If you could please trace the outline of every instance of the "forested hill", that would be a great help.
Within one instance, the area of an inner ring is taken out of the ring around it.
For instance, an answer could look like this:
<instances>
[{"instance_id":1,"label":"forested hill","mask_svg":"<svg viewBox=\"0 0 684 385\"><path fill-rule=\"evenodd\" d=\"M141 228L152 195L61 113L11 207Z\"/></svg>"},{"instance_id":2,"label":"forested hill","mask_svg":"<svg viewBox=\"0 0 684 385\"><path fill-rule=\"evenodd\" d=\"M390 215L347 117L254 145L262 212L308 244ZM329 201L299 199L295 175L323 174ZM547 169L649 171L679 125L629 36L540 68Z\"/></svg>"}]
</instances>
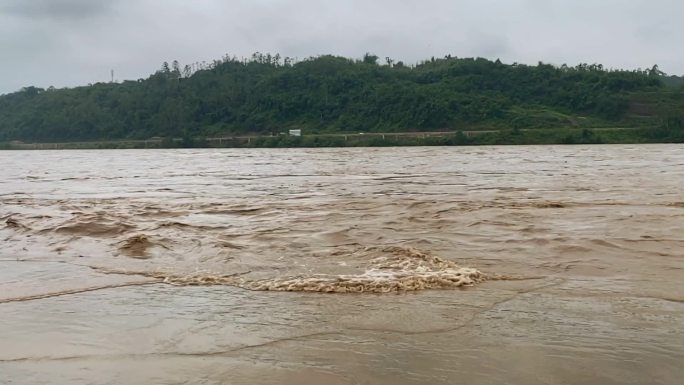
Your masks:
<instances>
[{"instance_id":1,"label":"forested hill","mask_svg":"<svg viewBox=\"0 0 684 385\"><path fill-rule=\"evenodd\" d=\"M209 64L181 67L178 63L166 64L149 78L119 83L102 83L70 89L45 89L30 87L0 97L0 141L61 141L163 137L188 137L251 133L266 134L281 132L289 128L301 128L310 133L391 131L456 130L486 128L533 128L610 126L625 123L652 122L660 112L649 95L661 95L667 89L657 68L645 71L608 71L599 65L564 66L503 64L498 60L446 58L432 59L411 67L388 59L380 63L377 57L369 54L360 60L323 56L297 62L277 56L255 54L249 61L227 57Z\"/></svg>"}]
</instances>

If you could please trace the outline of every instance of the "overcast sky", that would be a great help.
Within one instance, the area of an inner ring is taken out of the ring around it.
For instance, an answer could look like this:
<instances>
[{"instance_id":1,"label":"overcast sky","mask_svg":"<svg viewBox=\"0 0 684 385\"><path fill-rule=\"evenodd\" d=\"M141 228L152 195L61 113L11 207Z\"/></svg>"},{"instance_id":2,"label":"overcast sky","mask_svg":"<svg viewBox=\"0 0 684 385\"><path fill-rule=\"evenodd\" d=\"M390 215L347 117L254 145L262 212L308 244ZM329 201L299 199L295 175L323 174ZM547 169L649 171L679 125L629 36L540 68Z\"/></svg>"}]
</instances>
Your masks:
<instances>
[{"instance_id":1,"label":"overcast sky","mask_svg":"<svg viewBox=\"0 0 684 385\"><path fill-rule=\"evenodd\" d=\"M111 68L118 80L146 77L157 69L163 61L179 60L182 64L219 58L225 54L248 56L255 51L276 53L299 58L322 54L360 57L367 51L412 63L429 57L450 54L460 57L481 56L506 62L535 63L541 61L557 64L602 63L609 67L634 68L659 64L663 71L673 74L684 74L684 22L684 3L680 0L316 0L0 0L0 93L12 92L28 85L64 87L109 80Z\"/></svg>"}]
</instances>

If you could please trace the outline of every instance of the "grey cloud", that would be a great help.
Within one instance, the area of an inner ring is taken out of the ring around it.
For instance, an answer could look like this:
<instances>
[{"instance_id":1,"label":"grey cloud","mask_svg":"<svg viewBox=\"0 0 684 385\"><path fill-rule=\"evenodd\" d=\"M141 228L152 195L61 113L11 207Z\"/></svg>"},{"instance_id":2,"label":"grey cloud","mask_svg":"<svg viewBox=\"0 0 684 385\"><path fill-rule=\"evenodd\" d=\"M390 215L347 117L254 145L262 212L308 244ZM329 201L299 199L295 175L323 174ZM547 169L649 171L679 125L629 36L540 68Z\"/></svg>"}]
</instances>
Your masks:
<instances>
[{"instance_id":1,"label":"grey cloud","mask_svg":"<svg viewBox=\"0 0 684 385\"><path fill-rule=\"evenodd\" d=\"M608 67L643 68L658 63L666 72L684 74L684 55L678 48L684 35L684 25L677 20L684 11L684 4L676 0L432 0L161 0L0 0L0 51L3 67L0 77L0 93L13 91L28 85L62 87L108 80L111 68L119 80L145 77L156 70L161 62L177 59L183 63L215 59L226 53L246 57L255 51L279 53L283 55L302 58L320 54L360 57L367 51L411 63L434 56L481 56L506 62L570 64L600 62Z\"/></svg>"},{"instance_id":2,"label":"grey cloud","mask_svg":"<svg viewBox=\"0 0 684 385\"><path fill-rule=\"evenodd\" d=\"M82 19L98 15L105 14L110 10L114 2L111 0L100 1L96 0L0 0L0 14L7 16L13 16L31 19Z\"/></svg>"}]
</instances>

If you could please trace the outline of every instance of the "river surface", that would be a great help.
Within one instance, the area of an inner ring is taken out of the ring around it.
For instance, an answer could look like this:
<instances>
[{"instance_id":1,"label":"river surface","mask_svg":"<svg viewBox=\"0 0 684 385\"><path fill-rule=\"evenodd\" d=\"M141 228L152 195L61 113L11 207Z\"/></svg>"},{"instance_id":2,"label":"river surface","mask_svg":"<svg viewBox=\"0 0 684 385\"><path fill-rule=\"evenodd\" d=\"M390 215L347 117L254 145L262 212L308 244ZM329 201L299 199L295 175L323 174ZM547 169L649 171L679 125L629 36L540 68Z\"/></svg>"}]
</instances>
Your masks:
<instances>
[{"instance_id":1,"label":"river surface","mask_svg":"<svg viewBox=\"0 0 684 385\"><path fill-rule=\"evenodd\" d=\"M0 384L655 384L680 385L684 376L684 145L616 145L418 148L60 151L0 152Z\"/></svg>"}]
</instances>

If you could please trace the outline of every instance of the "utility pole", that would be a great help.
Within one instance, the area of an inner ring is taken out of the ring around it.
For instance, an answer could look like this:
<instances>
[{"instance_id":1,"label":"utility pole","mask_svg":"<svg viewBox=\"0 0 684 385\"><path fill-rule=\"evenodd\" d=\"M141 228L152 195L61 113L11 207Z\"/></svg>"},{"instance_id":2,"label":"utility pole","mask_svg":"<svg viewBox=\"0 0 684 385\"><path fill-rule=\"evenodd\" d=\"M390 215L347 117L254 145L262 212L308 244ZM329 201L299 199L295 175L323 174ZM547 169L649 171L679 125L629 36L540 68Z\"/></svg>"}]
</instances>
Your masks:
<instances>
[{"instance_id":1,"label":"utility pole","mask_svg":"<svg viewBox=\"0 0 684 385\"><path fill-rule=\"evenodd\" d=\"M115 70L111 69L111 79L110 83L114 83L114 71Z\"/></svg>"}]
</instances>

